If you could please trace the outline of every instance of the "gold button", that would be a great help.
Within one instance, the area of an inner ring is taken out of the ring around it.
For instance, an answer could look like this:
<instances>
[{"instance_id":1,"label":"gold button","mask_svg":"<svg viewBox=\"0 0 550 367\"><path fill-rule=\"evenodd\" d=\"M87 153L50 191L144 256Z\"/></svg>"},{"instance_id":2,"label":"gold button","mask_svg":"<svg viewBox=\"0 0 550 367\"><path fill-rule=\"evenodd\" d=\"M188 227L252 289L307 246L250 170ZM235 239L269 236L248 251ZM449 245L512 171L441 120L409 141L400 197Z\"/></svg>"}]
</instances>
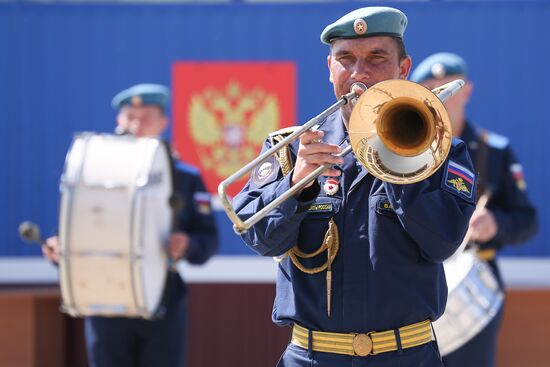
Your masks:
<instances>
[{"instance_id":1,"label":"gold button","mask_svg":"<svg viewBox=\"0 0 550 367\"><path fill-rule=\"evenodd\" d=\"M354 337L353 344L353 348L356 355L361 356L365 356L369 355L372 351L372 341L369 335L365 334L358 334Z\"/></svg>"}]
</instances>

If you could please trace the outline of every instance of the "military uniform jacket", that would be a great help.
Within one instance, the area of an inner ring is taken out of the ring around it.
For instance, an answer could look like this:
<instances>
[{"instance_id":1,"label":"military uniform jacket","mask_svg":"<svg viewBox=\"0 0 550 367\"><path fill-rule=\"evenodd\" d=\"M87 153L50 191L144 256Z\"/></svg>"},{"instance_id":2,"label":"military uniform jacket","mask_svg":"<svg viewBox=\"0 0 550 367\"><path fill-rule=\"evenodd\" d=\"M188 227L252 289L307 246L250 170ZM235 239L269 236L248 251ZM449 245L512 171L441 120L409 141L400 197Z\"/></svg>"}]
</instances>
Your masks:
<instances>
[{"instance_id":1,"label":"military uniform jacket","mask_svg":"<svg viewBox=\"0 0 550 367\"><path fill-rule=\"evenodd\" d=\"M185 257L187 261L193 264L202 264L207 260L217 251L218 245L218 239L217 230L211 208L210 195L205 188L198 170L193 167L180 162L176 162L175 167L175 180L176 192L180 195L182 208L176 216L175 230L184 232L189 235L190 239L189 248Z\"/></svg>"},{"instance_id":2,"label":"military uniform jacket","mask_svg":"<svg viewBox=\"0 0 550 367\"><path fill-rule=\"evenodd\" d=\"M181 209L176 214L174 220L174 231L178 231L186 233L189 237L189 246L185 258L189 263L196 264L202 264L208 260L218 249L218 236L214 218L211 211L210 195L206 190L201 178L198 170L191 166L178 161L174 161L174 191L179 197ZM175 299L184 292L182 281L178 273L170 272L167 279L165 296L168 303Z\"/></svg>"},{"instance_id":3,"label":"military uniform jacket","mask_svg":"<svg viewBox=\"0 0 550 367\"><path fill-rule=\"evenodd\" d=\"M445 184L449 160L473 172L472 166L465 144L456 139L445 165L429 178L416 184L406 185L389 184L376 179L349 154L345 159L336 194L328 195L324 188L327 177L319 177L318 183L303 191L300 197L286 201L242 236L251 249L264 256L279 256L295 246L305 252L314 252L322 244L330 217L337 223L340 247L332 266L331 316L327 316L326 273L307 274L299 270L287 256L278 265L277 290L273 313L274 323L285 324L296 322L310 329L334 332L362 332L386 330L429 319L436 320L442 313L446 305L447 291L442 262L454 253L463 238L474 207L474 195L467 196ZM269 175L254 173L247 184L234 200L239 216L248 218L290 187L291 174L284 176L278 168ZM347 144L347 137L340 110L328 117L322 128L325 132L324 142L343 146ZM326 262L326 253L309 259L302 259L303 264L311 268ZM298 145L296 141L290 148L295 158ZM271 146L267 140L264 150Z\"/></svg>"},{"instance_id":4,"label":"military uniform jacket","mask_svg":"<svg viewBox=\"0 0 550 367\"><path fill-rule=\"evenodd\" d=\"M506 244L517 244L525 242L535 234L538 227L536 210L528 198L522 168L510 146L508 138L478 128L467 122L464 128L461 138L468 146L472 159L480 173L479 181L484 188L492 192L487 208L493 213L498 225L498 231L494 238L487 243L479 244L482 249L492 248L498 250ZM491 262L496 272L496 263L491 261ZM484 141L487 147L482 147ZM486 149L485 154L480 150ZM479 157L484 154L484 158ZM481 168L482 163L485 168Z\"/></svg>"}]
</instances>

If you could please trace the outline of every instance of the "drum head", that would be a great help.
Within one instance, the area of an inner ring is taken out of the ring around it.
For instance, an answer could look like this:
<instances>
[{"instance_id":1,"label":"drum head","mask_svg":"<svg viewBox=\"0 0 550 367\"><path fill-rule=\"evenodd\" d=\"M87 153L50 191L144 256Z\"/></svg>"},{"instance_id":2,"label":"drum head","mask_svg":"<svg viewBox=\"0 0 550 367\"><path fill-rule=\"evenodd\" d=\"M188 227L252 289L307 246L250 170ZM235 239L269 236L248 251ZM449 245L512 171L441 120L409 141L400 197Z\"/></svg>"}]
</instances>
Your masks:
<instances>
[{"instance_id":1,"label":"drum head","mask_svg":"<svg viewBox=\"0 0 550 367\"><path fill-rule=\"evenodd\" d=\"M74 315L94 315L140 317L152 317L162 297L167 271L166 245L171 229L172 212L169 203L172 187L170 160L165 146L159 139L85 133L76 136L67 157L61 184L60 241L62 254L60 262L60 280L64 309Z\"/></svg>"},{"instance_id":2,"label":"drum head","mask_svg":"<svg viewBox=\"0 0 550 367\"><path fill-rule=\"evenodd\" d=\"M473 265L475 260L475 256L472 251L465 251L460 254L455 255L444 262L444 267L448 290L450 294L468 275Z\"/></svg>"},{"instance_id":3,"label":"drum head","mask_svg":"<svg viewBox=\"0 0 550 367\"><path fill-rule=\"evenodd\" d=\"M140 222L135 224L137 252L142 254L142 264L138 267L140 282L143 286L143 300L149 314L153 314L159 305L164 289L167 272L167 251L166 246L170 236L172 217L172 211L169 205L169 200L172 193L172 181L170 163L168 153L163 145L156 145L149 147L151 151L149 157L151 158L147 172L147 184L138 190L143 191L138 196L140 203L137 209L136 218L140 218Z\"/></svg>"},{"instance_id":4,"label":"drum head","mask_svg":"<svg viewBox=\"0 0 550 367\"><path fill-rule=\"evenodd\" d=\"M502 305L504 296L492 271L487 263L477 259L473 250L469 250L454 256L444 263L449 292L445 312L440 318L433 323L434 330L437 337L440 352L442 356L448 355L462 346L478 334L494 317Z\"/></svg>"}]
</instances>

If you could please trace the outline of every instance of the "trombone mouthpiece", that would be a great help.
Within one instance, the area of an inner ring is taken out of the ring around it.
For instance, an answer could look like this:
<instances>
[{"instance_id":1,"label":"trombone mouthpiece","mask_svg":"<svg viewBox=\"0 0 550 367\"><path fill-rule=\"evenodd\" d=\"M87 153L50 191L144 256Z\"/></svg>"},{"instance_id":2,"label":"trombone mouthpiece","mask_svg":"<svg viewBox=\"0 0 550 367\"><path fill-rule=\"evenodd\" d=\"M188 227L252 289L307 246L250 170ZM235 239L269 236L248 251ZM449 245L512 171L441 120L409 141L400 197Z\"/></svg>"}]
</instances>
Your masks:
<instances>
[{"instance_id":1,"label":"trombone mouthpiece","mask_svg":"<svg viewBox=\"0 0 550 367\"><path fill-rule=\"evenodd\" d=\"M357 93L355 91L356 87L362 90L363 92L367 90L367 88L365 84L361 82L356 82L352 84L350 88L350 92L342 97L346 102L347 103L351 102L354 104L358 97Z\"/></svg>"},{"instance_id":2,"label":"trombone mouthpiece","mask_svg":"<svg viewBox=\"0 0 550 367\"><path fill-rule=\"evenodd\" d=\"M352 84L350 88L350 92L353 92L356 87L360 88L363 92L367 90L367 86L364 83L360 82L356 82Z\"/></svg>"}]
</instances>

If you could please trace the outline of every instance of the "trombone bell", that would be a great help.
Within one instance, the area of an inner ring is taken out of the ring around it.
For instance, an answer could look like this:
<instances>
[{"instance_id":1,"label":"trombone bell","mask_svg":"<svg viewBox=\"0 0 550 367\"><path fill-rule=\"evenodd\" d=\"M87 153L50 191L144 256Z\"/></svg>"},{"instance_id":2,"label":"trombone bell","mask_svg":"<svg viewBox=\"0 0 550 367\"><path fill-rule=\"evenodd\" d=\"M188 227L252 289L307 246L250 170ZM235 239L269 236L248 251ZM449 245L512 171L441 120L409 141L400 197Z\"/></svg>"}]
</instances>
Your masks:
<instances>
[{"instance_id":1,"label":"trombone bell","mask_svg":"<svg viewBox=\"0 0 550 367\"><path fill-rule=\"evenodd\" d=\"M349 134L351 147L356 157L365 168L377 178L391 183L406 184L418 182L432 175L444 162L450 150L452 138L450 119L439 97L421 85L403 80L388 80L376 84L363 93L354 106L349 123Z\"/></svg>"}]
</instances>

